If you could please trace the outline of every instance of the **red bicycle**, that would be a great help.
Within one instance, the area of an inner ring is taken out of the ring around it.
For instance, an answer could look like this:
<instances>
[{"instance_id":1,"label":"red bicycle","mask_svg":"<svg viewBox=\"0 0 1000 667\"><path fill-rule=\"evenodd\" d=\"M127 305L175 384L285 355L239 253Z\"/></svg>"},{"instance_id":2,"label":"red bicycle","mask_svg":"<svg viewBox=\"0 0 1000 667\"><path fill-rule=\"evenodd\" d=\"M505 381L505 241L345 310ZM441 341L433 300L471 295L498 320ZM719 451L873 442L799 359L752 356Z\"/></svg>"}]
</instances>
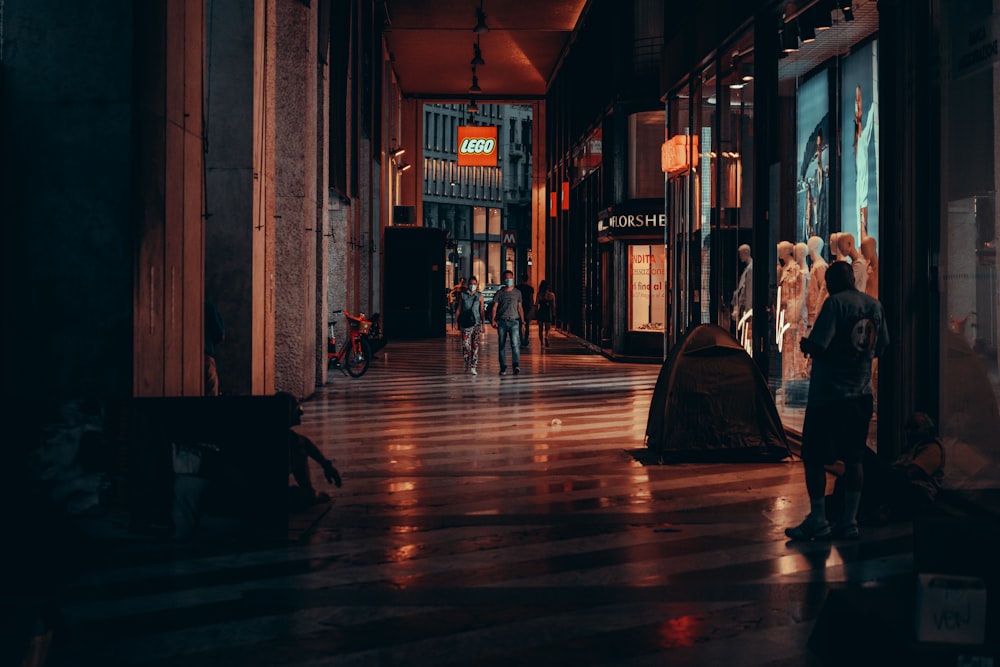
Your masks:
<instances>
[{"instance_id":1,"label":"red bicycle","mask_svg":"<svg viewBox=\"0 0 1000 667\"><path fill-rule=\"evenodd\" d=\"M348 323L348 337L338 350L334 330L334 322L328 322L329 329L328 348L328 368L338 368L345 374L355 378L360 377L367 371L373 355L371 345L368 339L373 323L363 315L355 316L344 310L336 310L332 314L343 314Z\"/></svg>"}]
</instances>

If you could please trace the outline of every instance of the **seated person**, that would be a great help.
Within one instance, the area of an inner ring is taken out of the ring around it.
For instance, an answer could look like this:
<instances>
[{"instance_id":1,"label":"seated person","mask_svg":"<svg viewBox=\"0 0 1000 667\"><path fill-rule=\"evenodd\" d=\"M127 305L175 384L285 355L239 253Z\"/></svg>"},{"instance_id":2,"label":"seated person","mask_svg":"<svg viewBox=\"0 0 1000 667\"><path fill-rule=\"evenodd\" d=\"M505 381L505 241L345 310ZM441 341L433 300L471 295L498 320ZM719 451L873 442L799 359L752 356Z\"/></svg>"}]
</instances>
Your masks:
<instances>
[{"instance_id":1,"label":"seated person","mask_svg":"<svg viewBox=\"0 0 1000 667\"><path fill-rule=\"evenodd\" d=\"M327 482L333 484L338 488L342 486L342 481L339 473L330 460L326 458L311 439L296 432L293 428L289 428L288 434L289 460L289 472L293 477L297 485L289 488L289 501L292 509L303 508L313 504L330 501L330 496L324 492L317 492L311 482L308 462L310 458L322 467ZM288 400L290 409L290 420L292 425L299 425L304 411L299 401L288 392L279 392L279 396L284 396Z\"/></svg>"},{"instance_id":2,"label":"seated person","mask_svg":"<svg viewBox=\"0 0 1000 667\"><path fill-rule=\"evenodd\" d=\"M889 466L881 462L873 451L867 450L863 462L865 480L860 517L863 522L873 524L909 519L933 511L936 498L943 479L945 460L944 448L938 438L933 420L925 413L915 412L907 420L904 426L905 438L904 449ZM842 494L838 485L827 499L828 505L840 503ZM826 469L834 475L838 475L838 465L834 464Z\"/></svg>"}]
</instances>

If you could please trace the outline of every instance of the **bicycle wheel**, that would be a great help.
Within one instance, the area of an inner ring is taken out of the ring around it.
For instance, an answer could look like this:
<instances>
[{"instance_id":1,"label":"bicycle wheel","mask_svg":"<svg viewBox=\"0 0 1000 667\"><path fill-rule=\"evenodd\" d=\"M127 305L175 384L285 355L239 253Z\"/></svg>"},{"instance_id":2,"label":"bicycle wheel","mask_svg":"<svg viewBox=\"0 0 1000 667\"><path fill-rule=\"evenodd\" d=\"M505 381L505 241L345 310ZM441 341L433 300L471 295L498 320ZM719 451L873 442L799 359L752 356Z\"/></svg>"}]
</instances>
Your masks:
<instances>
[{"instance_id":1,"label":"bicycle wheel","mask_svg":"<svg viewBox=\"0 0 1000 667\"><path fill-rule=\"evenodd\" d=\"M364 336L359 339L357 349L347 349L345 357L345 365L348 372L352 377L360 377L367 371L372 357L372 353L369 341ZM351 345L351 341L348 341L347 345Z\"/></svg>"}]
</instances>

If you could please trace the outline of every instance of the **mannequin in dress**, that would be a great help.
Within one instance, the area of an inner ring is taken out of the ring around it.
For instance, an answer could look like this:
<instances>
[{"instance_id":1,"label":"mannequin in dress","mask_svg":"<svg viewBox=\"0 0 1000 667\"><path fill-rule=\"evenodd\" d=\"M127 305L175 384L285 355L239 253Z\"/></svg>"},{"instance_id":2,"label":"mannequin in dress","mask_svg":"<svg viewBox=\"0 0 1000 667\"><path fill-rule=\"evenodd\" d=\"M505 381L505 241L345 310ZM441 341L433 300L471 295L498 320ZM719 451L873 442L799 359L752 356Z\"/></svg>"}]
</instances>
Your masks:
<instances>
[{"instance_id":1,"label":"mannequin in dress","mask_svg":"<svg viewBox=\"0 0 1000 667\"><path fill-rule=\"evenodd\" d=\"M733 294L732 317L736 330L737 338L746 348L751 338L751 330L752 314L744 319L747 313L752 310L753 294L753 263L750 246L742 243L737 250L739 260L744 266L739 278L738 284Z\"/></svg>"},{"instance_id":2,"label":"mannequin in dress","mask_svg":"<svg viewBox=\"0 0 1000 667\"><path fill-rule=\"evenodd\" d=\"M879 270L876 240L874 237L868 236L862 241L860 250L862 257L868 262L867 271L867 279L864 291L870 296L877 299L879 290Z\"/></svg>"},{"instance_id":3,"label":"mannequin in dress","mask_svg":"<svg viewBox=\"0 0 1000 667\"><path fill-rule=\"evenodd\" d=\"M739 278L738 284L734 292L732 302L733 306L732 315L734 321L738 321L746 311L752 309L752 275L753 263L750 246L746 244L741 244L738 249L738 256L740 263L744 265Z\"/></svg>"},{"instance_id":4,"label":"mannequin in dress","mask_svg":"<svg viewBox=\"0 0 1000 667\"><path fill-rule=\"evenodd\" d=\"M824 241L818 236L812 236L807 243L810 259L812 264L810 270L806 297L808 322L810 326L814 323L822 305L828 295L826 287L825 276L828 265L822 255Z\"/></svg>"},{"instance_id":5,"label":"mannequin in dress","mask_svg":"<svg viewBox=\"0 0 1000 667\"><path fill-rule=\"evenodd\" d=\"M846 259L851 261L854 274L855 284L854 286L858 291L866 293L866 288L868 269L868 262L863 258L855 245L855 239L853 235L849 233L841 233L838 239L838 243L841 255Z\"/></svg>"},{"instance_id":6,"label":"mannequin in dress","mask_svg":"<svg viewBox=\"0 0 1000 667\"><path fill-rule=\"evenodd\" d=\"M787 241L780 241L777 246L777 252L779 263L778 279L779 295L778 311L780 328L784 330L781 335L782 351L782 377L785 381L804 377L804 356L798 353L797 342L804 332L800 330L800 315L803 303L805 279L805 274L796 258L794 245Z\"/></svg>"},{"instance_id":7,"label":"mannequin in dress","mask_svg":"<svg viewBox=\"0 0 1000 667\"><path fill-rule=\"evenodd\" d=\"M807 244L803 242L795 243L794 250L794 254L795 260L799 263L803 279L803 295L799 316L800 331L804 334L810 323L805 296L808 294L810 273L807 260L808 254L808 248Z\"/></svg>"}]
</instances>

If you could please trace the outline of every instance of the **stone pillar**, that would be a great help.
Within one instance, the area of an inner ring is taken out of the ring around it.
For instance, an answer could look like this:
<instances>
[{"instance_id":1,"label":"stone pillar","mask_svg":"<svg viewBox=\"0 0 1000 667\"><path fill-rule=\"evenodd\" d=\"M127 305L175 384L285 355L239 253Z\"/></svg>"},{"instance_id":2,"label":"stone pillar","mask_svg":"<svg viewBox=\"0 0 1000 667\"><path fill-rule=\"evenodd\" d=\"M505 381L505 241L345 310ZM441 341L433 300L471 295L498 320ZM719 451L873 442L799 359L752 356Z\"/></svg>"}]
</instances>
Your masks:
<instances>
[{"instance_id":1,"label":"stone pillar","mask_svg":"<svg viewBox=\"0 0 1000 667\"><path fill-rule=\"evenodd\" d=\"M325 191L321 200L317 195L317 70L318 3L280 2L277 7L277 40L275 192L276 239L275 272L275 386L277 390L290 392L297 396L310 396L316 387L317 219L317 210L325 205Z\"/></svg>"},{"instance_id":2,"label":"stone pillar","mask_svg":"<svg viewBox=\"0 0 1000 667\"><path fill-rule=\"evenodd\" d=\"M274 71L275 19L274 0L258 0L249 4L240 0L215 0L209 5L208 66L205 91L207 149L206 156L206 294L218 307L226 323L226 340L216 348L222 393L244 395L273 393L273 283L266 266L273 265L274 241L273 153L274 149Z\"/></svg>"}]
</instances>

